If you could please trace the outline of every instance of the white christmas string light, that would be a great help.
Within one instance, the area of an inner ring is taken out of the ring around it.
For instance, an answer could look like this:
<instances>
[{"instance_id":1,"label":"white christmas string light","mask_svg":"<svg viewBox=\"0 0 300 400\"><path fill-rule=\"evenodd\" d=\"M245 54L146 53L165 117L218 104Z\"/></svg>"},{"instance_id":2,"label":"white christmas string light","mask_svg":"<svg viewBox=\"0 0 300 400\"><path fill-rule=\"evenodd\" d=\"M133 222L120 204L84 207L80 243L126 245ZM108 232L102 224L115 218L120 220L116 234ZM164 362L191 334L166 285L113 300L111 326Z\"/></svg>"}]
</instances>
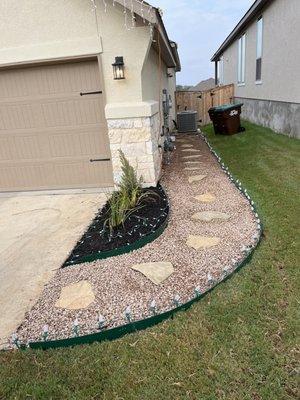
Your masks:
<instances>
[{"instance_id":1,"label":"white christmas string light","mask_svg":"<svg viewBox=\"0 0 300 400\"><path fill-rule=\"evenodd\" d=\"M95 17L96 26L98 38L100 36L99 27L97 12L97 6L95 2L95 0L91 0L92 6L93 6L93 10Z\"/></svg>"},{"instance_id":2,"label":"white christmas string light","mask_svg":"<svg viewBox=\"0 0 300 400\"><path fill-rule=\"evenodd\" d=\"M104 316L100 314L98 317L98 329L101 330L104 328L105 324L106 321Z\"/></svg>"},{"instance_id":3,"label":"white christmas string light","mask_svg":"<svg viewBox=\"0 0 300 400\"><path fill-rule=\"evenodd\" d=\"M124 17L124 27L127 29L125 30L130 30L130 28L128 28L127 17L127 7L126 0L124 0L123 9L124 7L123 11Z\"/></svg>"},{"instance_id":4,"label":"white christmas string light","mask_svg":"<svg viewBox=\"0 0 300 400\"><path fill-rule=\"evenodd\" d=\"M153 300L152 301L150 304L149 310L150 308L150 310L153 314L154 315L158 314L157 313L157 309L156 302L157 301Z\"/></svg>"},{"instance_id":5,"label":"white christmas string light","mask_svg":"<svg viewBox=\"0 0 300 400\"><path fill-rule=\"evenodd\" d=\"M177 294L176 294L173 299L173 301L176 307L179 307L181 304L180 300L180 296Z\"/></svg>"},{"instance_id":6,"label":"white christmas string light","mask_svg":"<svg viewBox=\"0 0 300 400\"><path fill-rule=\"evenodd\" d=\"M19 339L17 333L13 333L11 339L12 339L12 343L18 348L20 348L20 344Z\"/></svg>"},{"instance_id":7,"label":"white christmas string light","mask_svg":"<svg viewBox=\"0 0 300 400\"><path fill-rule=\"evenodd\" d=\"M43 327L42 333L42 337L44 341L47 341L49 334L49 328L47 324L46 323Z\"/></svg>"},{"instance_id":8,"label":"white christmas string light","mask_svg":"<svg viewBox=\"0 0 300 400\"><path fill-rule=\"evenodd\" d=\"M73 337L78 337L79 335L79 322L77 318L76 318L73 323L72 325L72 329Z\"/></svg>"},{"instance_id":9,"label":"white christmas string light","mask_svg":"<svg viewBox=\"0 0 300 400\"><path fill-rule=\"evenodd\" d=\"M144 10L143 5L144 7L144 0L142 0L141 3L141 15L144 23L145 23Z\"/></svg>"},{"instance_id":10,"label":"white christmas string light","mask_svg":"<svg viewBox=\"0 0 300 400\"><path fill-rule=\"evenodd\" d=\"M135 0L131 0L131 14L132 24L132 28L136 27L135 26L135 21L134 8L133 1Z\"/></svg>"},{"instance_id":11,"label":"white christmas string light","mask_svg":"<svg viewBox=\"0 0 300 400\"><path fill-rule=\"evenodd\" d=\"M124 314L126 320L130 323L131 323L132 319L131 307L129 306L128 306L125 311Z\"/></svg>"}]
</instances>

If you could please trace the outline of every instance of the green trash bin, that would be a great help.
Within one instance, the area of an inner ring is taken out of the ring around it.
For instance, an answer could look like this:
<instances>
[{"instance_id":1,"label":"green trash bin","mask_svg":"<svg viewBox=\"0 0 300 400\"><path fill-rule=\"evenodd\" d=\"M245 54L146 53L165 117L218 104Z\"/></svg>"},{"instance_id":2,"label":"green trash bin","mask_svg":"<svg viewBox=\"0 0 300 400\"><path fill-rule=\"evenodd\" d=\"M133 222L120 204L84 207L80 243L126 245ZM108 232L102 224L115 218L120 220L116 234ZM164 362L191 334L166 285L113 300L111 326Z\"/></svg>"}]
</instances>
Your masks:
<instances>
[{"instance_id":1,"label":"green trash bin","mask_svg":"<svg viewBox=\"0 0 300 400\"><path fill-rule=\"evenodd\" d=\"M231 135L246 130L241 126L240 121L241 108L244 103L239 103L237 104L229 104L210 108L208 112L214 127L215 134Z\"/></svg>"}]
</instances>

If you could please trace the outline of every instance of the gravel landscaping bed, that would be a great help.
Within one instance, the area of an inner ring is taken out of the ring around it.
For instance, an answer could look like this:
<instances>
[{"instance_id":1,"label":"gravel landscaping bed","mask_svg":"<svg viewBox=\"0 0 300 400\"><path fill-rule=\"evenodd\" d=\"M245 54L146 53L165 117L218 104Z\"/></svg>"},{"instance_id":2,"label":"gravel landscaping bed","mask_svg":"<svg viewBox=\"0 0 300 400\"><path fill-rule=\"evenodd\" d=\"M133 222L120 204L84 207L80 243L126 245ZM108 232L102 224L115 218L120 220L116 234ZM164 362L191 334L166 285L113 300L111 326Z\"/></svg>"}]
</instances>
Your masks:
<instances>
[{"instance_id":1,"label":"gravel landscaping bed","mask_svg":"<svg viewBox=\"0 0 300 400\"><path fill-rule=\"evenodd\" d=\"M203 139L195 135L180 135L170 165L164 167L161 183L169 198L171 209L169 224L165 231L157 240L134 252L115 257L61 269L57 273L44 289L43 294L35 305L27 314L18 331L18 336L21 342L40 340L43 327L46 323L49 327L49 339L66 338L72 336L72 323L77 317L79 324L79 335L98 332L98 314L104 315L108 328L115 327L126 323L124 311L130 305L133 319L139 320L151 315L149 308L154 299L159 313L174 308L174 296L179 295L181 304L189 301L195 294L195 288L199 287L202 293L210 287L209 279L220 280L223 275L224 267L232 269L238 261L244 258L243 247L256 245L257 226L256 219L248 201L229 179L211 153ZM55 307L63 287L86 279L91 285L96 299L87 308L77 311ZM174 273L160 285L156 285L139 272L131 269L134 264L151 262L168 262L173 263ZM197 251L186 244L189 235L214 237L220 239L218 245ZM194 214L204 211L215 211L229 215L227 220L200 221L192 218ZM194 197L207 193L214 195L216 200L210 202L201 202ZM191 183L187 182L189 177L200 174L205 177ZM191 144L198 152L188 152L185 144ZM197 158L183 158L191 155L201 155ZM201 169L189 169L193 167Z\"/></svg>"}]
</instances>

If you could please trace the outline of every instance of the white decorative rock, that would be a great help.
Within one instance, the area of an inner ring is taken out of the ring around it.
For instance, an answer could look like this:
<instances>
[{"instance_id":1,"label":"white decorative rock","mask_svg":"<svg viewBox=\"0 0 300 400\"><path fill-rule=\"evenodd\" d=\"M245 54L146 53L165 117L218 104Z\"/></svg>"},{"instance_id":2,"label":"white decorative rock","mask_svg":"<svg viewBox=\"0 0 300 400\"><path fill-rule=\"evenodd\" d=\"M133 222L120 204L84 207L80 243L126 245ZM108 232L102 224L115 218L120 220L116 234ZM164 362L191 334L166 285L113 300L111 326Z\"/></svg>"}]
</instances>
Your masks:
<instances>
[{"instance_id":1,"label":"white decorative rock","mask_svg":"<svg viewBox=\"0 0 300 400\"><path fill-rule=\"evenodd\" d=\"M172 263L168 262L151 262L147 263L143 263L134 265L130 268L141 273L145 276L155 284L158 285L165 281L174 271L174 269Z\"/></svg>"}]
</instances>

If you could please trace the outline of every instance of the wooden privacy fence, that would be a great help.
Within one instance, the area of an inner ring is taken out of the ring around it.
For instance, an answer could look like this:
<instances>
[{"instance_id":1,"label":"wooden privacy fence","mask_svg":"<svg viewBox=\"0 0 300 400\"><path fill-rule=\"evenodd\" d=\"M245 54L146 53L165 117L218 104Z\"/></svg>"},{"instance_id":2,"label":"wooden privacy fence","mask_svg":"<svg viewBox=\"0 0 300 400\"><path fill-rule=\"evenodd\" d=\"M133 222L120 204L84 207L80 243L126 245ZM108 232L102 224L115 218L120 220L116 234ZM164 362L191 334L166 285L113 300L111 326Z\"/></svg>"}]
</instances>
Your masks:
<instances>
[{"instance_id":1,"label":"wooden privacy fence","mask_svg":"<svg viewBox=\"0 0 300 400\"><path fill-rule=\"evenodd\" d=\"M198 115L198 119L201 125L207 125L210 121L208 110L212 107L232 103L234 95L234 84L229 84L231 85L220 86L210 90L202 91L176 91L176 102L177 112L186 110L190 110L197 111Z\"/></svg>"}]
</instances>

